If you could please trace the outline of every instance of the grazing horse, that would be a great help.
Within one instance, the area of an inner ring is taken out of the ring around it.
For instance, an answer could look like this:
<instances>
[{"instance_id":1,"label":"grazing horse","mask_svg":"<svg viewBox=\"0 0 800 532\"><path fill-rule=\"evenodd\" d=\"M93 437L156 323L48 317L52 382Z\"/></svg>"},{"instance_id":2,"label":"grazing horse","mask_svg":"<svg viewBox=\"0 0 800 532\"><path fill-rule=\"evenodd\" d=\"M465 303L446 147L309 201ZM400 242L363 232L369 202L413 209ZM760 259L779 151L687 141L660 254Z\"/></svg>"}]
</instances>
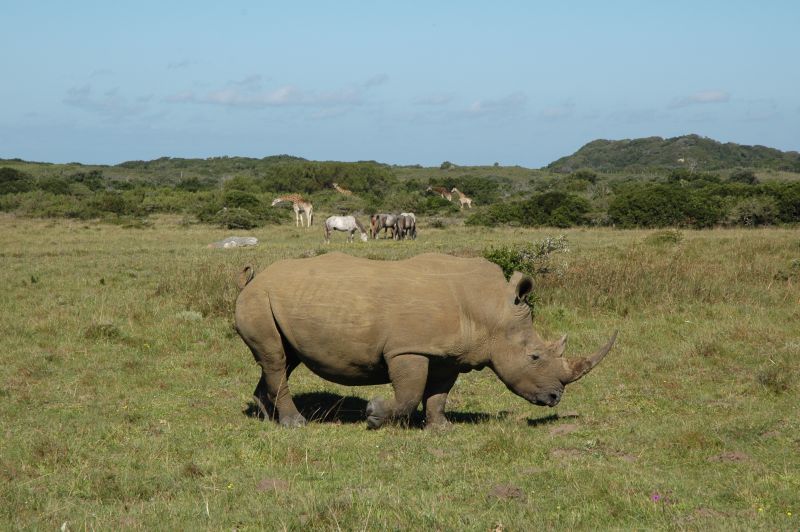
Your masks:
<instances>
[{"instance_id":1,"label":"grazing horse","mask_svg":"<svg viewBox=\"0 0 800 532\"><path fill-rule=\"evenodd\" d=\"M386 238L387 229L392 231L391 237L394 238L394 229L396 222L397 216L393 214L379 213L371 216L370 221L370 235L373 239L377 239L379 233L383 228L384 232L384 238Z\"/></svg>"},{"instance_id":2,"label":"grazing horse","mask_svg":"<svg viewBox=\"0 0 800 532\"><path fill-rule=\"evenodd\" d=\"M330 243L330 237L332 230L341 231L349 233L347 240L348 242L352 242L355 231L360 231L360 237L363 242L367 242L368 238L367 234L362 224L352 215L344 216L334 216L327 217L324 226L325 243Z\"/></svg>"},{"instance_id":3,"label":"grazing horse","mask_svg":"<svg viewBox=\"0 0 800 532\"><path fill-rule=\"evenodd\" d=\"M416 219L414 213L401 213L397 218L394 231L394 239L401 240L409 237L415 240L417 235L416 226Z\"/></svg>"}]
</instances>

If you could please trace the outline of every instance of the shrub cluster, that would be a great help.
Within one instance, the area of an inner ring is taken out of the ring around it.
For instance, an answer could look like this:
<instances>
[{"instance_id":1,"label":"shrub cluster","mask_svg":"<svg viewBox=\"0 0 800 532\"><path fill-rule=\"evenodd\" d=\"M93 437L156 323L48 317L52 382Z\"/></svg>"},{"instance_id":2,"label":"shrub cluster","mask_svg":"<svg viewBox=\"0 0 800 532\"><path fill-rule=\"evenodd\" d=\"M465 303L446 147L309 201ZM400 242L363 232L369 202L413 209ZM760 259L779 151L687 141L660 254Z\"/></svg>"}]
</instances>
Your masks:
<instances>
[{"instance_id":1,"label":"shrub cluster","mask_svg":"<svg viewBox=\"0 0 800 532\"><path fill-rule=\"evenodd\" d=\"M621 227L676 227L701 228L719 225L758 226L800 222L800 181L760 182L751 170L733 170L728 176L680 168L649 175L601 176L589 169L579 169L566 176L533 171L487 168L483 174L451 165L422 178L419 171L399 181L395 168L370 161L353 163L312 162L286 156L261 159L219 158L197 161L165 158L147 162L133 161L114 168L128 172L109 179L102 171L56 165L45 167L37 177L11 167L0 167L0 210L31 216L137 220L153 213L178 213L231 228L246 228L292 220L284 208L271 208L271 200L280 193L300 192L313 201L316 211L366 215L378 212L411 212L428 217L466 216L466 224L490 226L502 225L566 227L597 224ZM460 210L457 204L425 190L430 186L456 187L473 199L475 208ZM333 190L334 181L354 194L345 196ZM191 176L175 178L175 169L191 169Z\"/></svg>"}]
</instances>

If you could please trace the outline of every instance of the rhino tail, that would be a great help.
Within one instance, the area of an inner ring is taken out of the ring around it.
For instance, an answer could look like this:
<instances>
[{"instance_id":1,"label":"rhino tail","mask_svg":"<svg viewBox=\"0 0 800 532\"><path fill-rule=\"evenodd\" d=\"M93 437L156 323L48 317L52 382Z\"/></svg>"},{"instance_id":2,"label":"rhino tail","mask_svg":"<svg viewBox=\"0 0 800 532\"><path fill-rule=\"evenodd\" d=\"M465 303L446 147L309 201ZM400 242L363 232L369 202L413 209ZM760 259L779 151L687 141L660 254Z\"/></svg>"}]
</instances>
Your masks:
<instances>
[{"instance_id":1,"label":"rhino tail","mask_svg":"<svg viewBox=\"0 0 800 532\"><path fill-rule=\"evenodd\" d=\"M253 279L255 275L253 267L250 265L246 265L241 271L238 276L237 281L237 285L240 291Z\"/></svg>"}]
</instances>

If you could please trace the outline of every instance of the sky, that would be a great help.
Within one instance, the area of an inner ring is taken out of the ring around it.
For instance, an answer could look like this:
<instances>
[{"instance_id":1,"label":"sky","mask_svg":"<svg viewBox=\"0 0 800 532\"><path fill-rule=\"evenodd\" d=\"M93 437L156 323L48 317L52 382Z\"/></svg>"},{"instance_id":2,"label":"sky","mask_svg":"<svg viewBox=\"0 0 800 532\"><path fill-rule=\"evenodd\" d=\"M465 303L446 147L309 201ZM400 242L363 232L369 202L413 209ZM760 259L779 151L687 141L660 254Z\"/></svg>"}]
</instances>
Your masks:
<instances>
[{"instance_id":1,"label":"sky","mask_svg":"<svg viewBox=\"0 0 800 532\"><path fill-rule=\"evenodd\" d=\"M461 165L518 165L538 169L594 140L697 134L722 141L800 151L800 2L792 1L505 1L253 1L91 1L0 0L0 157L59 163L110 164L163 157L265 156L287 154L314 160L375 160L387 164L437 166L446 160Z\"/></svg>"}]
</instances>

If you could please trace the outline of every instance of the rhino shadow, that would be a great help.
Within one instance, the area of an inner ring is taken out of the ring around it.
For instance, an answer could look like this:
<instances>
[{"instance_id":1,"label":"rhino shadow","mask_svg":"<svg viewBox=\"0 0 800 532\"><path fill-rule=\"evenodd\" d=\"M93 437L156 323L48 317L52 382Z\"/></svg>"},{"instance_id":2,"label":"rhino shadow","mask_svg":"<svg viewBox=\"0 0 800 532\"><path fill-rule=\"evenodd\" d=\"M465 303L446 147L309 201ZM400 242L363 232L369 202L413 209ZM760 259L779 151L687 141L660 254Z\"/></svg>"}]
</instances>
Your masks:
<instances>
[{"instance_id":1,"label":"rhino shadow","mask_svg":"<svg viewBox=\"0 0 800 532\"><path fill-rule=\"evenodd\" d=\"M367 401L361 398L349 396L345 397L334 393L326 392L309 392L293 396L294 402L301 414L309 421L327 423L357 423L366 422L366 412ZM271 405L266 405L266 415L252 399L243 412L246 416L261 419L277 419L277 414Z\"/></svg>"},{"instance_id":2,"label":"rhino shadow","mask_svg":"<svg viewBox=\"0 0 800 532\"><path fill-rule=\"evenodd\" d=\"M530 418L527 419L527 425L530 427L537 427L541 425L545 425L557 422L560 420L579 417L579 415L570 413L564 414L560 414L556 413L532 419Z\"/></svg>"},{"instance_id":3,"label":"rhino shadow","mask_svg":"<svg viewBox=\"0 0 800 532\"><path fill-rule=\"evenodd\" d=\"M311 422L352 424L366 422L366 409L368 401L359 397L345 396L328 392L311 392L299 394L293 397L295 404L302 415ZM477 424L505 418L509 413L504 411L495 414L491 414L479 412L468 412L448 411L445 416L450 422L458 424ZM251 400L243 412L246 416L261 419L276 419L277 414L271 406L267 404L267 411L266 415L258 406L255 401ZM424 427L424 420L421 409L414 413L409 421L408 425L414 427Z\"/></svg>"}]
</instances>

